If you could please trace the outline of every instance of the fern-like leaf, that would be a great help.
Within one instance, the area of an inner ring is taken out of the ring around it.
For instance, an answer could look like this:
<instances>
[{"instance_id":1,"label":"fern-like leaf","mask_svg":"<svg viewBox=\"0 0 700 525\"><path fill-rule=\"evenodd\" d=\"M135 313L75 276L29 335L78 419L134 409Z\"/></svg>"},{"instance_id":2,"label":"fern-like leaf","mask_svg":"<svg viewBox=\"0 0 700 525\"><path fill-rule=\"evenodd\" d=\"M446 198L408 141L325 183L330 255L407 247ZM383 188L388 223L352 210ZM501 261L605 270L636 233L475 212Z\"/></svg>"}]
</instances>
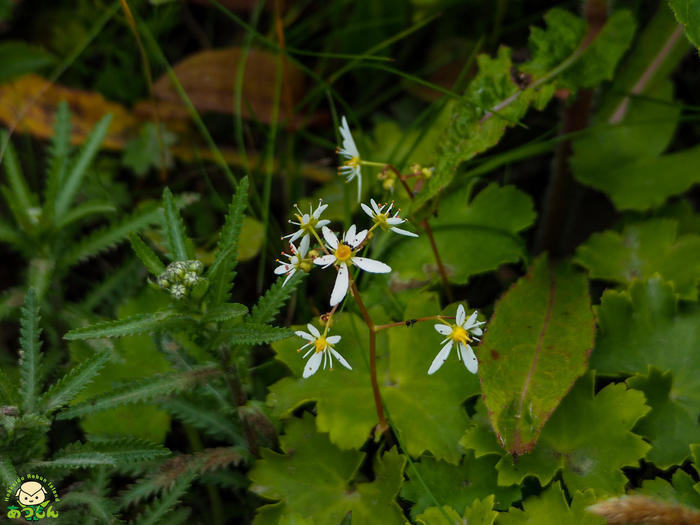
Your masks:
<instances>
[{"instance_id":1,"label":"fern-like leaf","mask_svg":"<svg viewBox=\"0 0 700 525\"><path fill-rule=\"evenodd\" d=\"M109 350L104 350L96 353L73 368L53 385L42 397L40 405L44 414L48 414L54 410L70 402L97 376L102 368L108 363L111 354Z\"/></svg>"},{"instance_id":2,"label":"fern-like leaf","mask_svg":"<svg viewBox=\"0 0 700 525\"><path fill-rule=\"evenodd\" d=\"M54 125L54 131L48 151L48 161L47 182L45 187L43 211L42 216L53 223L54 219L56 197L62 181L65 176L70 159L71 145L70 147L71 125L71 117L69 107L66 101L61 101L58 106L55 116Z\"/></svg>"},{"instance_id":3,"label":"fern-like leaf","mask_svg":"<svg viewBox=\"0 0 700 525\"><path fill-rule=\"evenodd\" d=\"M202 321L206 323L211 322L217 322L231 320L242 316L248 313L248 308L244 305L237 303L225 303L210 309L203 317Z\"/></svg>"},{"instance_id":4,"label":"fern-like leaf","mask_svg":"<svg viewBox=\"0 0 700 525\"><path fill-rule=\"evenodd\" d=\"M60 221L56 225L56 229L62 229L75 222L77 222L88 216L98 214L103 215L116 212L117 211L114 205L109 202L98 200L92 200L77 205L66 212Z\"/></svg>"},{"instance_id":5,"label":"fern-like leaf","mask_svg":"<svg viewBox=\"0 0 700 525\"><path fill-rule=\"evenodd\" d=\"M11 142L7 131L3 130L0 133L0 150L6 144L2 161L5 171L7 180L9 184L9 190L6 194L6 199L9 205L15 204L17 211L20 215L17 219L18 223L26 225L30 223L29 210L36 205L36 196L32 194L22 172L16 152Z\"/></svg>"},{"instance_id":6,"label":"fern-like leaf","mask_svg":"<svg viewBox=\"0 0 700 525\"><path fill-rule=\"evenodd\" d=\"M162 215L166 246L169 252L168 255L173 261L183 261L189 259L187 247L188 242L184 224L179 213L172 194L168 187L163 192L163 215Z\"/></svg>"},{"instance_id":7,"label":"fern-like leaf","mask_svg":"<svg viewBox=\"0 0 700 525\"><path fill-rule=\"evenodd\" d=\"M117 518L118 509L116 504L110 498L93 492L90 484L86 490L72 490L64 495L61 495L61 518L65 516L63 509L81 506L87 506L89 518L94 520L98 523L105 524L115 524L120 522ZM83 518L79 521L74 518L64 523L95 523L95 521L90 522Z\"/></svg>"},{"instance_id":8,"label":"fern-like leaf","mask_svg":"<svg viewBox=\"0 0 700 525\"><path fill-rule=\"evenodd\" d=\"M229 300L233 280L235 276L234 269L237 263L239 238L247 203L249 182L246 176L240 182L228 210L218 241L215 261L210 268L207 276L210 282L208 293L209 305L219 305Z\"/></svg>"},{"instance_id":9,"label":"fern-like leaf","mask_svg":"<svg viewBox=\"0 0 700 525\"><path fill-rule=\"evenodd\" d=\"M62 176L60 187L56 196L54 212L56 220L60 222L68 210L75 196L79 190L85 175L90 165L97 154L102 143L107 133L112 117L111 115L106 115L98 123L87 138L82 148L78 154L73 164L63 178Z\"/></svg>"},{"instance_id":10,"label":"fern-like leaf","mask_svg":"<svg viewBox=\"0 0 700 525\"><path fill-rule=\"evenodd\" d=\"M125 298L141 289L145 272L142 267L136 259L130 259L108 274L104 280L98 283L88 292L83 300L80 304L80 311L92 311L98 308L103 312L111 312L113 306L119 302L123 302Z\"/></svg>"},{"instance_id":11,"label":"fern-like leaf","mask_svg":"<svg viewBox=\"0 0 700 525\"><path fill-rule=\"evenodd\" d=\"M180 314L171 310L166 310L153 313L145 314L138 314L122 319L111 321L105 321L84 327L73 329L64 335L64 339L70 340L83 339L91 339L121 337L146 333L152 333L164 329L173 324L177 324L191 320L188 316Z\"/></svg>"},{"instance_id":12,"label":"fern-like leaf","mask_svg":"<svg viewBox=\"0 0 700 525\"><path fill-rule=\"evenodd\" d=\"M4 487L8 487L16 480L18 476L15 468L9 458L5 456L0 457L0 481Z\"/></svg>"},{"instance_id":13,"label":"fern-like leaf","mask_svg":"<svg viewBox=\"0 0 700 525\"><path fill-rule=\"evenodd\" d=\"M28 464L34 469L53 469L70 470L84 468L93 468L103 466L115 467L115 460L108 455L98 451L80 450L80 451L64 453L59 452L56 457L50 460L42 461L34 461Z\"/></svg>"},{"instance_id":14,"label":"fern-like leaf","mask_svg":"<svg viewBox=\"0 0 700 525\"><path fill-rule=\"evenodd\" d=\"M20 375L20 395L21 405L25 412L31 413L35 411L37 400L41 387L40 383L41 345L40 335L41 335L39 306L34 290L30 288L25 297L25 304L22 310L20 330L20 357L19 361Z\"/></svg>"},{"instance_id":15,"label":"fern-like leaf","mask_svg":"<svg viewBox=\"0 0 700 525\"><path fill-rule=\"evenodd\" d=\"M181 397L178 397L159 404L168 412L178 419L191 426L200 430L213 438L225 440L230 443L234 443L245 444L245 439L241 432L240 426L235 425L236 417L234 414L228 414L224 413L218 408L211 409L201 403L196 403L195 401Z\"/></svg>"},{"instance_id":16,"label":"fern-like leaf","mask_svg":"<svg viewBox=\"0 0 700 525\"><path fill-rule=\"evenodd\" d=\"M70 419L132 403L147 402L193 388L196 384L204 382L220 374L218 369L210 367L201 367L185 372L155 376L126 383L110 391L73 406L69 408L57 416L58 419Z\"/></svg>"},{"instance_id":17,"label":"fern-like leaf","mask_svg":"<svg viewBox=\"0 0 700 525\"><path fill-rule=\"evenodd\" d=\"M141 238L138 234L132 233L129 237L132 249L137 257L151 274L157 276L165 271L165 266L157 255Z\"/></svg>"},{"instance_id":18,"label":"fern-like leaf","mask_svg":"<svg viewBox=\"0 0 700 525\"><path fill-rule=\"evenodd\" d=\"M292 331L286 328L276 327L264 324L247 322L224 329L217 337L216 341L217 345L226 342L230 344L253 345L268 343L284 339L293 335Z\"/></svg>"},{"instance_id":19,"label":"fern-like leaf","mask_svg":"<svg viewBox=\"0 0 700 525\"><path fill-rule=\"evenodd\" d=\"M139 464L145 462L150 461L170 455L170 451L161 445L147 440L128 436L112 437L98 437L92 436L84 446L85 449L101 452L113 458L116 466L125 466L131 464Z\"/></svg>"},{"instance_id":20,"label":"fern-like leaf","mask_svg":"<svg viewBox=\"0 0 700 525\"><path fill-rule=\"evenodd\" d=\"M172 510L186 492L196 476L196 472L193 470L184 474L177 478L171 489L164 494L149 505L143 513L138 516L133 525L157 525L164 522L162 520L167 513Z\"/></svg>"},{"instance_id":21,"label":"fern-like leaf","mask_svg":"<svg viewBox=\"0 0 700 525\"><path fill-rule=\"evenodd\" d=\"M283 284L286 278L285 276L280 277L267 291L258 301L253 308L249 317L252 322L257 323L268 323L274 320L278 313L289 297L307 274L304 272L297 271L289 280L286 284Z\"/></svg>"}]
</instances>

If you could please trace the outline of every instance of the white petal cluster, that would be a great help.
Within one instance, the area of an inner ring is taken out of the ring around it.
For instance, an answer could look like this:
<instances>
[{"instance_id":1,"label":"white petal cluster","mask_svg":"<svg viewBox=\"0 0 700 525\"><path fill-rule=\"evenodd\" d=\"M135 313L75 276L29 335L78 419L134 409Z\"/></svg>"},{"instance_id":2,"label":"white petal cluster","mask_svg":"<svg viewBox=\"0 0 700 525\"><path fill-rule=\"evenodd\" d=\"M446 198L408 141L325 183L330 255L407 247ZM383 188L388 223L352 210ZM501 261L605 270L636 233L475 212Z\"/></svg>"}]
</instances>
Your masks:
<instances>
[{"instance_id":1,"label":"white petal cluster","mask_svg":"<svg viewBox=\"0 0 700 525\"><path fill-rule=\"evenodd\" d=\"M320 220L321 213L329 206L319 201L318 207L314 210L310 204L309 209L309 213L302 214L297 206L297 210L296 217L297 221L290 220L289 223L298 226L298 230L290 234L283 237L284 240L288 238L290 243L294 243L298 239L303 236L305 238L310 238L313 230L324 227L331 222L328 220Z\"/></svg>"},{"instance_id":2,"label":"white petal cluster","mask_svg":"<svg viewBox=\"0 0 700 525\"><path fill-rule=\"evenodd\" d=\"M331 336L326 336L321 334L316 327L309 323L307 326L309 332L305 332L300 330L294 333L308 342L298 350L310 349L303 356L305 359L309 354L313 352L311 356L304 367L303 378L307 378L317 372L322 362L324 370L327 363L332 370L333 356L347 369L352 370L351 366L333 346L341 340L341 336L337 335Z\"/></svg>"},{"instance_id":3,"label":"white petal cluster","mask_svg":"<svg viewBox=\"0 0 700 525\"><path fill-rule=\"evenodd\" d=\"M338 265L338 273L330 300L330 306L334 306L340 303L347 293L349 286L349 266L354 265L362 270L372 273L387 273L391 271L391 267L382 262L367 258L356 256L356 252L367 236L368 230L356 231L356 226L352 224L344 234L340 242L337 237L331 230L324 226L322 232L328 248L329 254L314 259L314 264L327 268L332 265Z\"/></svg>"},{"instance_id":4,"label":"white petal cluster","mask_svg":"<svg viewBox=\"0 0 700 525\"><path fill-rule=\"evenodd\" d=\"M346 176L346 182L350 182L357 177L358 181L358 203L361 198L361 186L362 182L361 171L361 161L359 153L351 133L345 116L342 116L341 123L339 130L342 137L342 146L337 149L338 154L345 158L344 163L337 169L341 175Z\"/></svg>"},{"instance_id":5,"label":"white petal cluster","mask_svg":"<svg viewBox=\"0 0 700 525\"><path fill-rule=\"evenodd\" d=\"M290 248L291 254L283 253L290 261L286 263L278 260L280 264L273 272L278 275L286 274L287 277L283 283L283 287L295 273L298 270L302 269L301 266L308 252L310 244L310 235L305 235L302 240L298 249L290 242Z\"/></svg>"},{"instance_id":6,"label":"white petal cluster","mask_svg":"<svg viewBox=\"0 0 700 525\"><path fill-rule=\"evenodd\" d=\"M428 371L429 375L435 373L447 359L453 346L457 344L458 359L462 359L467 369L472 373L477 373L478 367L478 361L472 348L469 343L473 341L478 341L483 332L480 326L486 323L476 321L478 313L476 309L467 320L464 307L460 304L457 309L455 325L437 324L434 326L436 331L446 337L442 342L443 346L433 361Z\"/></svg>"},{"instance_id":7,"label":"white petal cluster","mask_svg":"<svg viewBox=\"0 0 700 525\"><path fill-rule=\"evenodd\" d=\"M393 202L389 205L385 212L384 209L387 204L379 205L372 199L370 199L371 207L361 202L361 207L366 214L371 217L374 222L385 231L389 230L401 235L412 237L418 237L418 235L409 231L395 227L398 225L406 222L406 219L400 218L399 215L400 211L396 210L393 216L390 215L393 206Z\"/></svg>"}]
</instances>

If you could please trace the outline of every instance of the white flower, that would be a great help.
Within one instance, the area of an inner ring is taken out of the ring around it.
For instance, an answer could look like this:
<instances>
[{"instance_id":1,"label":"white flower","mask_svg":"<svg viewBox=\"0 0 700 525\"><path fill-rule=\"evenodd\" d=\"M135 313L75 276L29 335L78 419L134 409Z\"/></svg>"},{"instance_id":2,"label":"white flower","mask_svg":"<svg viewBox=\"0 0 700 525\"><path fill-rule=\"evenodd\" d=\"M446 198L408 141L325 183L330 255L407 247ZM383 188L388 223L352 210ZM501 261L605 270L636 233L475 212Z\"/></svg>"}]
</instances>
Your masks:
<instances>
[{"instance_id":1,"label":"white flower","mask_svg":"<svg viewBox=\"0 0 700 525\"><path fill-rule=\"evenodd\" d=\"M448 336L442 342L444 345L433 361L428 371L429 375L435 373L447 359L454 344L458 344L457 352L459 359L463 360L466 367L472 373L476 373L478 369L478 361L472 348L469 343L480 339L476 336L481 336L483 332L480 326L486 323L476 321L478 312L475 310L467 320L464 307L460 304L457 309L455 325L437 324L434 326L436 331L442 335Z\"/></svg>"},{"instance_id":2,"label":"white flower","mask_svg":"<svg viewBox=\"0 0 700 525\"><path fill-rule=\"evenodd\" d=\"M361 163L359 152L353 139L345 115L341 120L341 125L339 129L343 141L342 146L338 148L337 152L347 160L337 169L341 175L346 176L346 182L349 182L356 178L358 179L358 202L360 201L361 195L361 188L362 180L360 167Z\"/></svg>"},{"instance_id":3,"label":"white flower","mask_svg":"<svg viewBox=\"0 0 700 525\"><path fill-rule=\"evenodd\" d=\"M338 273L330 300L330 306L336 306L345 296L349 286L349 273L348 266L353 264L362 270L372 273L387 273L391 271L390 267L382 262L367 258L355 256L356 251L365 239L368 232L366 229L356 233L356 225L351 225L340 242L332 231L324 226L322 232L331 253L314 259L313 263L325 267L335 264L339 266Z\"/></svg>"},{"instance_id":4,"label":"white flower","mask_svg":"<svg viewBox=\"0 0 700 525\"><path fill-rule=\"evenodd\" d=\"M277 260L280 264L273 272L278 275L284 274L288 275L283 283L283 287L297 270L303 270L302 264L303 264L310 245L310 236L306 235L302 238L302 240L298 249L290 242L290 250L293 254L282 253L289 258L289 262L285 263Z\"/></svg>"},{"instance_id":5,"label":"white flower","mask_svg":"<svg viewBox=\"0 0 700 525\"><path fill-rule=\"evenodd\" d=\"M389 216L393 205L393 201L388 207L386 211L384 211L385 204L380 206L372 199L371 202L372 208L361 202L361 207L368 216L385 231L390 230L398 234L413 237L418 237L418 235L403 229L397 228L396 225L406 222L406 219L398 217L400 211L396 211L393 216Z\"/></svg>"},{"instance_id":6,"label":"white flower","mask_svg":"<svg viewBox=\"0 0 700 525\"><path fill-rule=\"evenodd\" d=\"M311 347L303 356L305 359L308 354L314 352L304 367L303 378L307 378L315 373L323 362L325 370L327 362L332 370L332 358L335 357L342 365L351 370L352 368L339 352L332 347L341 340L341 336L337 335L327 337L319 332L311 323L306 326L310 332L296 331L295 334L309 342L303 346L298 351L300 352L308 347Z\"/></svg>"},{"instance_id":7,"label":"white flower","mask_svg":"<svg viewBox=\"0 0 700 525\"><path fill-rule=\"evenodd\" d=\"M311 205L310 206L309 213L302 214L301 211L296 204L294 205L297 211L295 216L299 222L291 221L288 222L299 227L297 231L281 238L285 239L288 237L291 244L301 237L310 237L314 229L320 228L330 223L330 220L319 220L321 213L327 208L328 204L322 204L322 201L319 201L319 205L315 211Z\"/></svg>"}]
</instances>

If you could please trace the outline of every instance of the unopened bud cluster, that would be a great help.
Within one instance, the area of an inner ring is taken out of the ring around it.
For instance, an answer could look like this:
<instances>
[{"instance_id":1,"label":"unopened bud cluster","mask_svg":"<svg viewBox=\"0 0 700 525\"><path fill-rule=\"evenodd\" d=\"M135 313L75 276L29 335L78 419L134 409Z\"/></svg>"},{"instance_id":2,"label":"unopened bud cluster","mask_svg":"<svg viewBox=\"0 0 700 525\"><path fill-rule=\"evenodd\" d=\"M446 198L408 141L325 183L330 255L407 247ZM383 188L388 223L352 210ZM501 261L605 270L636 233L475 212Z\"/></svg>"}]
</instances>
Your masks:
<instances>
[{"instance_id":1,"label":"unopened bud cluster","mask_svg":"<svg viewBox=\"0 0 700 525\"><path fill-rule=\"evenodd\" d=\"M187 261L179 261L171 263L166 270L157 277L157 283L160 288L169 291L174 298L178 299L182 299L186 297L194 286L199 282L203 268L203 264L197 260L189 260Z\"/></svg>"}]
</instances>

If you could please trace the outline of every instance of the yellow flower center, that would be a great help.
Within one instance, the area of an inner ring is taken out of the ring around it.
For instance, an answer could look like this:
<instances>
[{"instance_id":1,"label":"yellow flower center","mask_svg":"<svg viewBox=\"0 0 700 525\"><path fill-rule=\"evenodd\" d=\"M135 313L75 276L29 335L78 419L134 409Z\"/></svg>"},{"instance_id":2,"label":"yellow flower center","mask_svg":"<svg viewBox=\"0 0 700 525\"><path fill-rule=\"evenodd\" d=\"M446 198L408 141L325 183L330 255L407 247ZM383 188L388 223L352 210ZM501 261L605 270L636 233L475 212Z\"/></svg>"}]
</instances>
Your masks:
<instances>
[{"instance_id":1,"label":"yellow flower center","mask_svg":"<svg viewBox=\"0 0 700 525\"><path fill-rule=\"evenodd\" d=\"M357 157L352 157L352 158L344 162L344 165L347 166L354 168L358 167L360 163L360 159Z\"/></svg>"},{"instance_id":2,"label":"yellow flower center","mask_svg":"<svg viewBox=\"0 0 700 525\"><path fill-rule=\"evenodd\" d=\"M320 337L314 341L315 351L317 353L323 352L326 348L328 344L325 337L323 336Z\"/></svg>"},{"instance_id":3,"label":"yellow flower center","mask_svg":"<svg viewBox=\"0 0 700 525\"><path fill-rule=\"evenodd\" d=\"M343 262L347 261L351 258L353 254L352 249L348 245L344 244L340 244L335 251L335 256L338 261Z\"/></svg>"},{"instance_id":4,"label":"yellow flower center","mask_svg":"<svg viewBox=\"0 0 700 525\"><path fill-rule=\"evenodd\" d=\"M468 333L463 327L459 326L454 326L452 329L451 338L455 341L466 345L467 344L472 341L471 337Z\"/></svg>"},{"instance_id":5,"label":"yellow flower center","mask_svg":"<svg viewBox=\"0 0 700 525\"><path fill-rule=\"evenodd\" d=\"M375 223L381 228L386 231L389 227L389 226L387 222L387 214L377 214L374 218Z\"/></svg>"}]
</instances>

